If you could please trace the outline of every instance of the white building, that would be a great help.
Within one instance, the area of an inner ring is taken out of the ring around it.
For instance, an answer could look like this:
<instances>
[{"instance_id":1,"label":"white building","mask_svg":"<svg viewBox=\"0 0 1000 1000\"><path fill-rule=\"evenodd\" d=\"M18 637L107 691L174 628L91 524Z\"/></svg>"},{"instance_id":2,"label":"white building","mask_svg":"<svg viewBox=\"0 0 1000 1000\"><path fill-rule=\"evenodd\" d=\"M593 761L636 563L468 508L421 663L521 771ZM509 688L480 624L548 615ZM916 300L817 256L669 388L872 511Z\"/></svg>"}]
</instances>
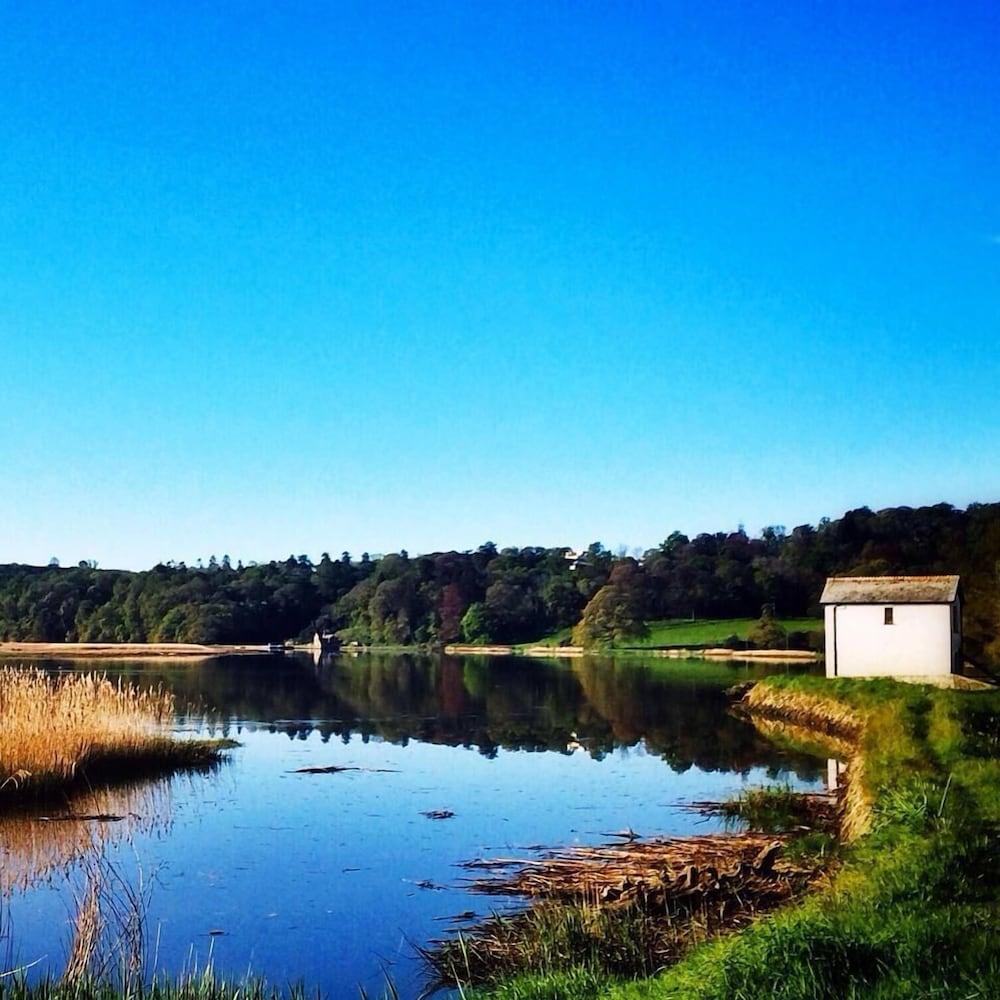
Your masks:
<instances>
[{"instance_id":1,"label":"white building","mask_svg":"<svg viewBox=\"0 0 1000 1000\"><path fill-rule=\"evenodd\" d=\"M821 600L825 616L826 676L865 677L879 676L910 677L945 676L960 670L961 626L961 601L958 576L897 576L893 577L832 577L828 579Z\"/></svg>"}]
</instances>

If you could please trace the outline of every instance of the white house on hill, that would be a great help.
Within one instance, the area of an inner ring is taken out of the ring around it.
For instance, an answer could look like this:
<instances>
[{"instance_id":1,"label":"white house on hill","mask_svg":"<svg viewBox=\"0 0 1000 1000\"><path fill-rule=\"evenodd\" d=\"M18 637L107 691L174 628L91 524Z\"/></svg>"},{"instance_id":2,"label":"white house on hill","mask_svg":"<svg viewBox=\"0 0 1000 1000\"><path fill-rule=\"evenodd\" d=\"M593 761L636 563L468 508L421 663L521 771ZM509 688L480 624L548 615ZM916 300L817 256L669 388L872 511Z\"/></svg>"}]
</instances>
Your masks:
<instances>
[{"instance_id":1,"label":"white house on hill","mask_svg":"<svg viewBox=\"0 0 1000 1000\"><path fill-rule=\"evenodd\" d=\"M960 671L961 627L961 601L958 576L897 576L893 577L832 577L827 580L821 600L825 610L826 676L866 677L881 676L908 677L944 676Z\"/></svg>"}]
</instances>

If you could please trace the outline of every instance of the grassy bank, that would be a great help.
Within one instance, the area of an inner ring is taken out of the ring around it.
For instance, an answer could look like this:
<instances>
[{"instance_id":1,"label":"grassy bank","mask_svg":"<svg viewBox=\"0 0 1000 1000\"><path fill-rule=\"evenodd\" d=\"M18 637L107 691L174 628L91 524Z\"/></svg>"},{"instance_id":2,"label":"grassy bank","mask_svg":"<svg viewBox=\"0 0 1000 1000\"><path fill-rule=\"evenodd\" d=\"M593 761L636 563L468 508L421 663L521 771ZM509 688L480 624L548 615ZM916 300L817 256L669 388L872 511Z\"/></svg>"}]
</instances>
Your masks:
<instances>
[{"instance_id":1,"label":"grassy bank","mask_svg":"<svg viewBox=\"0 0 1000 1000\"><path fill-rule=\"evenodd\" d=\"M87 674L49 675L41 671L0 668L0 801L32 799L76 787L170 771L213 765L230 742L174 739L164 729L173 716L173 697L163 691L142 691L104 677Z\"/></svg>"},{"instance_id":2,"label":"grassy bank","mask_svg":"<svg viewBox=\"0 0 1000 1000\"><path fill-rule=\"evenodd\" d=\"M534 972L475 995L496 1000L554 1000L558 998L625 1000L899 1000L906 998L994 998L1000 996L1000 879L1000 694L947 691L883 681L832 681L803 675L764 680L752 690L749 701L753 711L794 723L791 734L822 731L855 749L849 779L848 843L842 849L842 864L829 887L737 934L704 943L663 973L636 981L621 981L604 973L602 961L562 968L557 957Z\"/></svg>"},{"instance_id":3,"label":"grassy bank","mask_svg":"<svg viewBox=\"0 0 1000 1000\"><path fill-rule=\"evenodd\" d=\"M667 646L693 646L718 645L731 636L745 640L759 621L754 618L739 618L735 619L701 619L697 620L673 619L650 621L646 623L649 630L648 636L642 639L630 640L627 644L628 648L649 648ZM777 619L788 633L815 631L822 629L823 623L821 619L805 618L801 619ZM529 645L559 645L570 642L571 629L564 629Z\"/></svg>"}]
</instances>

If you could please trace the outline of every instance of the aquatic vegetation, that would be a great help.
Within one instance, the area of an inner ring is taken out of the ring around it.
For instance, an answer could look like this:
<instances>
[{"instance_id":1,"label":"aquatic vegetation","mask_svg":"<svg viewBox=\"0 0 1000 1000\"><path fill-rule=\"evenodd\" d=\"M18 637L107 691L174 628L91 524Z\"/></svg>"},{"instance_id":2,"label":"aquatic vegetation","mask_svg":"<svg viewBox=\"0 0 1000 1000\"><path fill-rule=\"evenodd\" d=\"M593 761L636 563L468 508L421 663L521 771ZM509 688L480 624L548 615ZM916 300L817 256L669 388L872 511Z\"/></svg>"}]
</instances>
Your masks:
<instances>
[{"instance_id":1,"label":"aquatic vegetation","mask_svg":"<svg viewBox=\"0 0 1000 1000\"><path fill-rule=\"evenodd\" d=\"M695 801L685 804L686 808L706 816L722 816L730 827L755 831L775 833L794 832L799 834L811 831L836 832L839 823L837 795L833 793L800 793L785 785L751 787L730 799L722 801Z\"/></svg>"},{"instance_id":2,"label":"aquatic vegetation","mask_svg":"<svg viewBox=\"0 0 1000 1000\"><path fill-rule=\"evenodd\" d=\"M54 676L39 670L4 668L0 670L0 800L24 799L82 784L89 785L185 768L207 767L219 761L220 751L233 744L223 741L177 740L165 730L173 715L173 697L163 690L143 691L100 675L75 673Z\"/></svg>"},{"instance_id":3,"label":"aquatic vegetation","mask_svg":"<svg viewBox=\"0 0 1000 1000\"><path fill-rule=\"evenodd\" d=\"M125 1000L193 1000L311 1000L319 995L301 985L279 987L253 977L236 980L217 978L210 970L172 979L160 977L147 984L137 982L126 994L116 983L88 978L53 980L29 983L25 979L15 976L0 980L0 1000Z\"/></svg>"},{"instance_id":4,"label":"aquatic vegetation","mask_svg":"<svg viewBox=\"0 0 1000 1000\"><path fill-rule=\"evenodd\" d=\"M539 858L485 859L466 863L465 869L476 872L470 888L481 893L518 896L533 901L529 909L511 914L497 914L456 938L441 942L424 953L440 984L493 982L513 972L581 965L590 972L626 976L648 975L674 961L693 946L727 929L746 926L751 920L803 894L822 874L821 862L815 857L785 858L783 849L790 838L756 833L647 840L596 847L571 847Z\"/></svg>"}]
</instances>

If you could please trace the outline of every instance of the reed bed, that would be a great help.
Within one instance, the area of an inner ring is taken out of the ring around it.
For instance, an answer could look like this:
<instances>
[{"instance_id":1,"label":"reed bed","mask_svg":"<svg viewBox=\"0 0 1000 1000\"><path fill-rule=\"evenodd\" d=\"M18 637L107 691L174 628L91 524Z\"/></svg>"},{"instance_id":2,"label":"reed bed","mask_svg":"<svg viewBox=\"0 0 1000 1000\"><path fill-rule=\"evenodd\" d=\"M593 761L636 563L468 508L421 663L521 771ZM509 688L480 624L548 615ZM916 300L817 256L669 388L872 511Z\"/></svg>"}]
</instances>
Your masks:
<instances>
[{"instance_id":1,"label":"reed bed","mask_svg":"<svg viewBox=\"0 0 1000 1000\"><path fill-rule=\"evenodd\" d=\"M474 892L527 898L533 905L513 915L495 915L456 938L437 942L425 954L437 984L491 982L517 971L577 965L619 976L645 975L675 960L692 946L722 932L743 927L758 916L802 895L824 876L817 859L782 857L788 837L752 833L661 839L591 847L571 847L540 858L494 858L465 862L464 869L478 873L467 882Z\"/></svg>"},{"instance_id":2,"label":"reed bed","mask_svg":"<svg viewBox=\"0 0 1000 1000\"><path fill-rule=\"evenodd\" d=\"M263 979L250 976L240 979L218 978L209 970L173 978L159 977L149 983L137 983L127 993L115 982L83 978L72 980L60 980L48 979L37 982L18 976L0 979L0 1000L321 1000L318 991L307 989L302 983L284 986L267 983ZM388 990L383 996L396 1000Z\"/></svg>"},{"instance_id":3,"label":"reed bed","mask_svg":"<svg viewBox=\"0 0 1000 1000\"><path fill-rule=\"evenodd\" d=\"M465 870L489 871L489 875L472 877L469 888L481 893L575 902L597 901L606 905L622 906L636 900L674 908L697 905L707 900L721 903L738 898L788 897L803 878L810 879L816 874L816 867L800 860L792 862L781 857L788 838L760 833L746 833L658 839L592 847L571 847L539 859L508 858L482 859L463 863Z\"/></svg>"},{"instance_id":4,"label":"reed bed","mask_svg":"<svg viewBox=\"0 0 1000 1000\"><path fill-rule=\"evenodd\" d=\"M222 741L176 740L165 729L173 715L173 697L162 689L143 691L95 674L70 674L54 676L39 670L4 668L0 670L0 801L36 797L82 784L89 785L179 769L209 767L219 760L221 750L230 745Z\"/></svg>"}]
</instances>

